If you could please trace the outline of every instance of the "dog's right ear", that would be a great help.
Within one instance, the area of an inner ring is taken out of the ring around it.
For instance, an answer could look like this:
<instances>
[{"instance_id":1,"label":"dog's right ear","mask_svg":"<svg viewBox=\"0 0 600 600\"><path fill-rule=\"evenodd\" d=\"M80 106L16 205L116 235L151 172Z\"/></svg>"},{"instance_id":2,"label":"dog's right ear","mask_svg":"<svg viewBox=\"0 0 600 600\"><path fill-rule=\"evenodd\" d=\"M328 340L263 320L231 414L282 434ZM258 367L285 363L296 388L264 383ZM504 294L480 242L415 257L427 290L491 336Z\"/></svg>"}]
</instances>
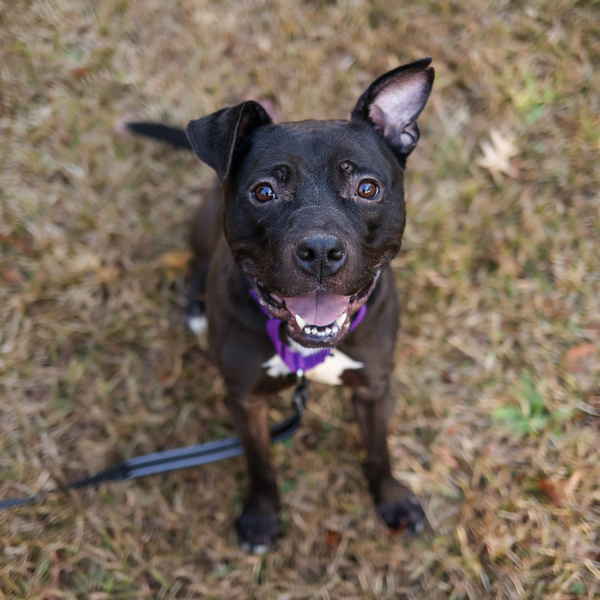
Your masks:
<instances>
[{"instance_id":1,"label":"dog's right ear","mask_svg":"<svg viewBox=\"0 0 600 600\"><path fill-rule=\"evenodd\" d=\"M272 123L272 119L261 105L254 101L247 101L234 107L222 109L214 113L189 123L186 129L187 136L193 149L200 158L204 162L215 170L220 180L224 182L228 175L236 148L258 127Z\"/></svg>"},{"instance_id":2,"label":"dog's right ear","mask_svg":"<svg viewBox=\"0 0 600 600\"><path fill-rule=\"evenodd\" d=\"M396 153L402 164L415 147L420 136L417 120L426 103L432 88L434 77L434 70L429 66L432 60L428 57L399 67L383 75L373 82L360 98L352 112L352 118L369 122L386 140Z\"/></svg>"}]
</instances>

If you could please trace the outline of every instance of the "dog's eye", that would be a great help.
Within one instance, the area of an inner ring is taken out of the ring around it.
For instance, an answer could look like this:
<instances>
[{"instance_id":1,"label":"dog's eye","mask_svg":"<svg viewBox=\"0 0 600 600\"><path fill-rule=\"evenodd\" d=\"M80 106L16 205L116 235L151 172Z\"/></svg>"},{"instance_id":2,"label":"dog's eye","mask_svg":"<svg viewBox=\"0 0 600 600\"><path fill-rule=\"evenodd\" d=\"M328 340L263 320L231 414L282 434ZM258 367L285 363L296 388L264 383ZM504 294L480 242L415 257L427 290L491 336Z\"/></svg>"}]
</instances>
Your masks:
<instances>
[{"instance_id":1,"label":"dog's eye","mask_svg":"<svg viewBox=\"0 0 600 600\"><path fill-rule=\"evenodd\" d=\"M265 183L260 183L254 190L252 194L255 199L260 202L267 202L276 199L276 195L274 191L271 186Z\"/></svg>"},{"instance_id":2,"label":"dog's eye","mask_svg":"<svg viewBox=\"0 0 600 600\"><path fill-rule=\"evenodd\" d=\"M379 188L373 181L369 180L362 180L359 184L357 190L357 194L361 197L367 199L372 199L376 197L379 193Z\"/></svg>"}]
</instances>

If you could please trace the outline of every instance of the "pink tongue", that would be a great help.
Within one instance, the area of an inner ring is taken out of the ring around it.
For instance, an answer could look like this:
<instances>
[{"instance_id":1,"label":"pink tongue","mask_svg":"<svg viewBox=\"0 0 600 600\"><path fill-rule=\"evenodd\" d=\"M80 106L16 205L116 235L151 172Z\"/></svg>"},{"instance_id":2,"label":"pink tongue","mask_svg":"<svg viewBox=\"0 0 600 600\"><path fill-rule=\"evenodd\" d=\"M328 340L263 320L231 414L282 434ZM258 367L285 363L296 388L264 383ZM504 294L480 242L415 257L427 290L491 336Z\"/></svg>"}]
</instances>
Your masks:
<instances>
[{"instance_id":1,"label":"pink tongue","mask_svg":"<svg viewBox=\"0 0 600 600\"><path fill-rule=\"evenodd\" d=\"M284 299L288 310L294 315L298 315L309 324L319 326L327 325L331 323L344 313L347 308L349 297L316 290L307 294L292 297Z\"/></svg>"}]
</instances>

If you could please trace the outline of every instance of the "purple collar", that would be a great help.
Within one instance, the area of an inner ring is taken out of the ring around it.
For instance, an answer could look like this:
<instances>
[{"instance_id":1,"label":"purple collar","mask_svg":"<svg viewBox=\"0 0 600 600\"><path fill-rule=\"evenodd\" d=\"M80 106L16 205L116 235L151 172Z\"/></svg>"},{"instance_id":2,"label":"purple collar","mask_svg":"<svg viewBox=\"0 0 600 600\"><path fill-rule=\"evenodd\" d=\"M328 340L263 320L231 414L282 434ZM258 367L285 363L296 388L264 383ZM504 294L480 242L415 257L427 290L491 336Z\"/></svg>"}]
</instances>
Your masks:
<instances>
[{"instance_id":1,"label":"purple collar","mask_svg":"<svg viewBox=\"0 0 600 600\"><path fill-rule=\"evenodd\" d=\"M282 339L282 321L271 316L265 308L258 302L258 298L254 290L250 287L250 294L256 300L264 314L268 317L266 328L267 333L272 342L276 352L292 373L305 372L315 367L323 362L331 353L331 349L323 349L306 356L292 350ZM353 320L350 328L352 332L364 318L366 314L366 303L359 310Z\"/></svg>"}]
</instances>

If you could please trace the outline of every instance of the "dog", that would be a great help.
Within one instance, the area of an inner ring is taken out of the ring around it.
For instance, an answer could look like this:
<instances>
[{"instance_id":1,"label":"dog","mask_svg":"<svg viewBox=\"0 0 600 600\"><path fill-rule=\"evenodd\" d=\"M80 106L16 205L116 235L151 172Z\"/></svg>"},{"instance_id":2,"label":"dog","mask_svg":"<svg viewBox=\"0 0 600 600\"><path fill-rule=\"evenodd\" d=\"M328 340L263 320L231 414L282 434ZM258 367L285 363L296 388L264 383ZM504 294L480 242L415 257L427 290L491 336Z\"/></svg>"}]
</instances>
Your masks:
<instances>
[{"instance_id":1,"label":"dog","mask_svg":"<svg viewBox=\"0 0 600 600\"><path fill-rule=\"evenodd\" d=\"M132 131L190 149L217 173L219 182L212 199L201 206L193 221L191 241L193 252L189 324L198 333L207 328L209 343L226 385L226 403L245 450L250 481L247 501L235 527L243 547L256 553L266 551L277 539L280 499L270 453L267 396L294 384L298 376L348 386L367 454L363 470L379 514L391 529L406 528L419 533L426 517L415 495L392 476L386 437L392 403L390 380L399 321L399 307L390 262L400 249L405 225L404 177L406 161L419 139L417 120L431 92L435 74L429 57L398 67L375 80L359 98L348 120L312 120L275 124L261 104L250 100L190 122L185 131L152 123L128 123Z\"/></svg>"}]
</instances>

